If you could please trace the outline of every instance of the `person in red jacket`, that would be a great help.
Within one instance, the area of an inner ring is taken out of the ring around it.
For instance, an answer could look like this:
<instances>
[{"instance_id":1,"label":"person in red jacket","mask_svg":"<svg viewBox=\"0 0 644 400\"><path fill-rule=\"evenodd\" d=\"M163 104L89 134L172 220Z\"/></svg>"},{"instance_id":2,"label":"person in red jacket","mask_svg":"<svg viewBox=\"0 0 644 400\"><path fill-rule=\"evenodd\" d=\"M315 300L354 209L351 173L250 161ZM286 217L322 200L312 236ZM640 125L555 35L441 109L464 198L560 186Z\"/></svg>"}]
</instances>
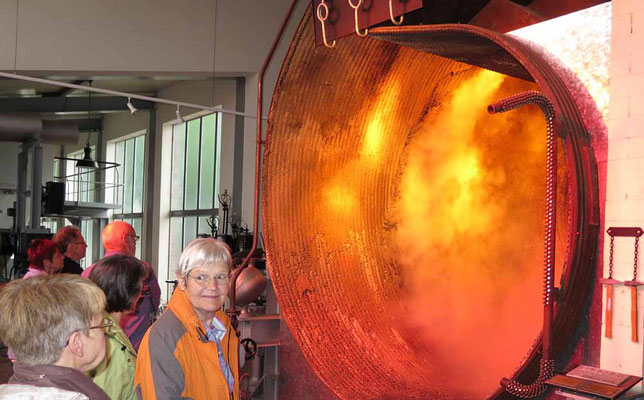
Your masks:
<instances>
[{"instance_id":1,"label":"person in red jacket","mask_svg":"<svg viewBox=\"0 0 644 400\"><path fill-rule=\"evenodd\" d=\"M238 339L229 319L222 310L229 291L232 257L226 244L211 238L201 238L193 241L186 247L180 258L177 273L178 285L164 313L147 332L140 347L135 375L135 382L138 399L153 400L189 398L203 400L214 399L239 399L238 350Z\"/></svg>"},{"instance_id":2,"label":"person in red jacket","mask_svg":"<svg viewBox=\"0 0 644 400\"><path fill-rule=\"evenodd\" d=\"M154 271L149 264L144 262L148 274L143 284L142 297L137 304L135 312L124 316L121 322L124 331L130 340L136 351L137 350L145 333L150 326L152 321L152 314L156 312L160 304L160 288ZM102 239L105 250L105 254L104 258L114 255L124 255L134 257L136 252L136 244L139 239L133 227L128 223L121 221L113 221L104 228L102 234ZM81 276L88 278L95 264L84 270Z\"/></svg>"}]
</instances>

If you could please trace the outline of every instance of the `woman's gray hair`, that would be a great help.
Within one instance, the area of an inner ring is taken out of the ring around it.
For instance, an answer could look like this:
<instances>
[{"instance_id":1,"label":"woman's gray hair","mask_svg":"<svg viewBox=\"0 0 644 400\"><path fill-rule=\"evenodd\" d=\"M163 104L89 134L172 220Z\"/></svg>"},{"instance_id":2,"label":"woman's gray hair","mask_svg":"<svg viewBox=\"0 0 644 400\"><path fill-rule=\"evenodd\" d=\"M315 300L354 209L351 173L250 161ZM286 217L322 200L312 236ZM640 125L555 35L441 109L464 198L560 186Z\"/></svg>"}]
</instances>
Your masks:
<instances>
[{"instance_id":1,"label":"woman's gray hair","mask_svg":"<svg viewBox=\"0 0 644 400\"><path fill-rule=\"evenodd\" d=\"M53 364L58 361L71 334L77 331L86 331L92 323L93 319L103 314L106 303L105 295L93 282L77 275L61 274L59 275L42 275L10 282L0 290L0 337L14 352L18 361L27 365L44 365Z\"/></svg>"},{"instance_id":2,"label":"woman's gray hair","mask_svg":"<svg viewBox=\"0 0 644 400\"><path fill-rule=\"evenodd\" d=\"M177 276L184 279L192 269L209 263L222 262L226 264L230 270L232 267L232 258L229 247L222 241L211 238L197 238L188 244L182 253L179 262L179 267L177 270Z\"/></svg>"}]
</instances>

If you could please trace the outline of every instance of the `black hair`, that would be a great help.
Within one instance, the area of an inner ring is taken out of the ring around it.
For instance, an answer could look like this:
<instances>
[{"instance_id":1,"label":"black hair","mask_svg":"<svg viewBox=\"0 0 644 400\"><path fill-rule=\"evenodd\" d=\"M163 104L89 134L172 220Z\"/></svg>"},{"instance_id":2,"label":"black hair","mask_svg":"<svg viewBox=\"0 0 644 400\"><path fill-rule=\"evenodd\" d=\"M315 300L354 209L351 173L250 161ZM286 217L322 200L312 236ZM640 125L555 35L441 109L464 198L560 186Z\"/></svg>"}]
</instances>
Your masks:
<instances>
[{"instance_id":1,"label":"black hair","mask_svg":"<svg viewBox=\"0 0 644 400\"><path fill-rule=\"evenodd\" d=\"M106 311L109 313L131 310L134 303L141 293L143 282L148 273L145 265L135 257L123 255L113 255L99 260L90 272L89 277L105 294L107 301Z\"/></svg>"}]
</instances>

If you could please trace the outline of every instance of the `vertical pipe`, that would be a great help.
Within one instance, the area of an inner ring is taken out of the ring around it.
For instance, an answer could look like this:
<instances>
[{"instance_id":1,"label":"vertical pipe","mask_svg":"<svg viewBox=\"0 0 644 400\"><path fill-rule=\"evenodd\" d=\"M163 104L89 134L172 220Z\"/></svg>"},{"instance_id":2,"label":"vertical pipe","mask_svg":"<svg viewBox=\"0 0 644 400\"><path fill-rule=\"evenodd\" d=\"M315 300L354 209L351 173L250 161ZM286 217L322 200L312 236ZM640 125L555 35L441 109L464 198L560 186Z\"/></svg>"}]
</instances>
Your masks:
<instances>
[{"instance_id":1,"label":"vertical pipe","mask_svg":"<svg viewBox=\"0 0 644 400\"><path fill-rule=\"evenodd\" d=\"M40 228L42 212L42 146L38 142L33 145L32 175L31 196L31 217L30 226L32 229L36 229Z\"/></svg>"},{"instance_id":2,"label":"vertical pipe","mask_svg":"<svg viewBox=\"0 0 644 400\"><path fill-rule=\"evenodd\" d=\"M546 207L544 245L543 300L544 308L542 338L542 355L539 376L534 383L527 385L503 378L501 384L509 393L521 398L532 398L538 396L546 390L545 381L554 375L554 362L551 352L552 336L551 332L552 326L554 295L554 285L556 221L557 181L557 138L555 132L555 110L551 101L542 93L535 91L527 91L501 100L487 107L489 113L505 112L526 105L535 104L542 110L547 126L546 165L546 191L545 202Z\"/></svg>"},{"instance_id":3,"label":"vertical pipe","mask_svg":"<svg viewBox=\"0 0 644 400\"><path fill-rule=\"evenodd\" d=\"M289 21L297 3L297 0L292 0L290 6L268 53L264 61L258 76L257 111L256 142L255 171L254 209L253 228L253 242L248 254L244 259L231 278L231 297L230 311L234 313L235 306L236 286L236 282L237 278L241 272L247 265L257 247L257 243L259 223L259 206L260 188L262 149L263 144L262 137L262 98L263 80L265 72L273 56L277 46Z\"/></svg>"}]
</instances>

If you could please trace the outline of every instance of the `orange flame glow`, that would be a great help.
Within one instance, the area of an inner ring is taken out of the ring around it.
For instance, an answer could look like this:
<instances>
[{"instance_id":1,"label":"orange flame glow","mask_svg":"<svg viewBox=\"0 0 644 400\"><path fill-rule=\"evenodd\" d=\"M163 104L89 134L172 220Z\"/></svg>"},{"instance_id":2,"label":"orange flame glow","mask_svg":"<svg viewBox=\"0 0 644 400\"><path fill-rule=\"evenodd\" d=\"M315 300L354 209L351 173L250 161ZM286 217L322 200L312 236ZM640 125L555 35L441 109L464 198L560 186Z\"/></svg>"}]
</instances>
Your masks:
<instances>
[{"instance_id":1,"label":"orange flame glow","mask_svg":"<svg viewBox=\"0 0 644 400\"><path fill-rule=\"evenodd\" d=\"M541 248L536 246L542 236L543 222L542 214L545 147L545 122L536 110L492 116L486 113L487 105L498 99L517 92L501 75L484 70L462 84L434 117L428 119L411 141L406 166L401 180L397 225L394 238L399 254L397 262L403 270L407 295L405 306L407 328L446 371L444 381L465 396L484 397L493 391L502 376L509 376L525 355L540 329L541 322L540 303ZM463 385L463 376L467 376L468 385Z\"/></svg>"},{"instance_id":2,"label":"orange flame glow","mask_svg":"<svg viewBox=\"0 0 644 400\"><path fill-rule=\"evenodd\" d=\"M385 149L385 139L386 135L385 128L385 121L393 117L396 104L398 99L400 89L394 80L389 87L387 92L380 96L378 101L375 105L369 118L363 141L361 152L361 158L363 162L366 161L377 162Z\"/></svg>"}]
</instances>

